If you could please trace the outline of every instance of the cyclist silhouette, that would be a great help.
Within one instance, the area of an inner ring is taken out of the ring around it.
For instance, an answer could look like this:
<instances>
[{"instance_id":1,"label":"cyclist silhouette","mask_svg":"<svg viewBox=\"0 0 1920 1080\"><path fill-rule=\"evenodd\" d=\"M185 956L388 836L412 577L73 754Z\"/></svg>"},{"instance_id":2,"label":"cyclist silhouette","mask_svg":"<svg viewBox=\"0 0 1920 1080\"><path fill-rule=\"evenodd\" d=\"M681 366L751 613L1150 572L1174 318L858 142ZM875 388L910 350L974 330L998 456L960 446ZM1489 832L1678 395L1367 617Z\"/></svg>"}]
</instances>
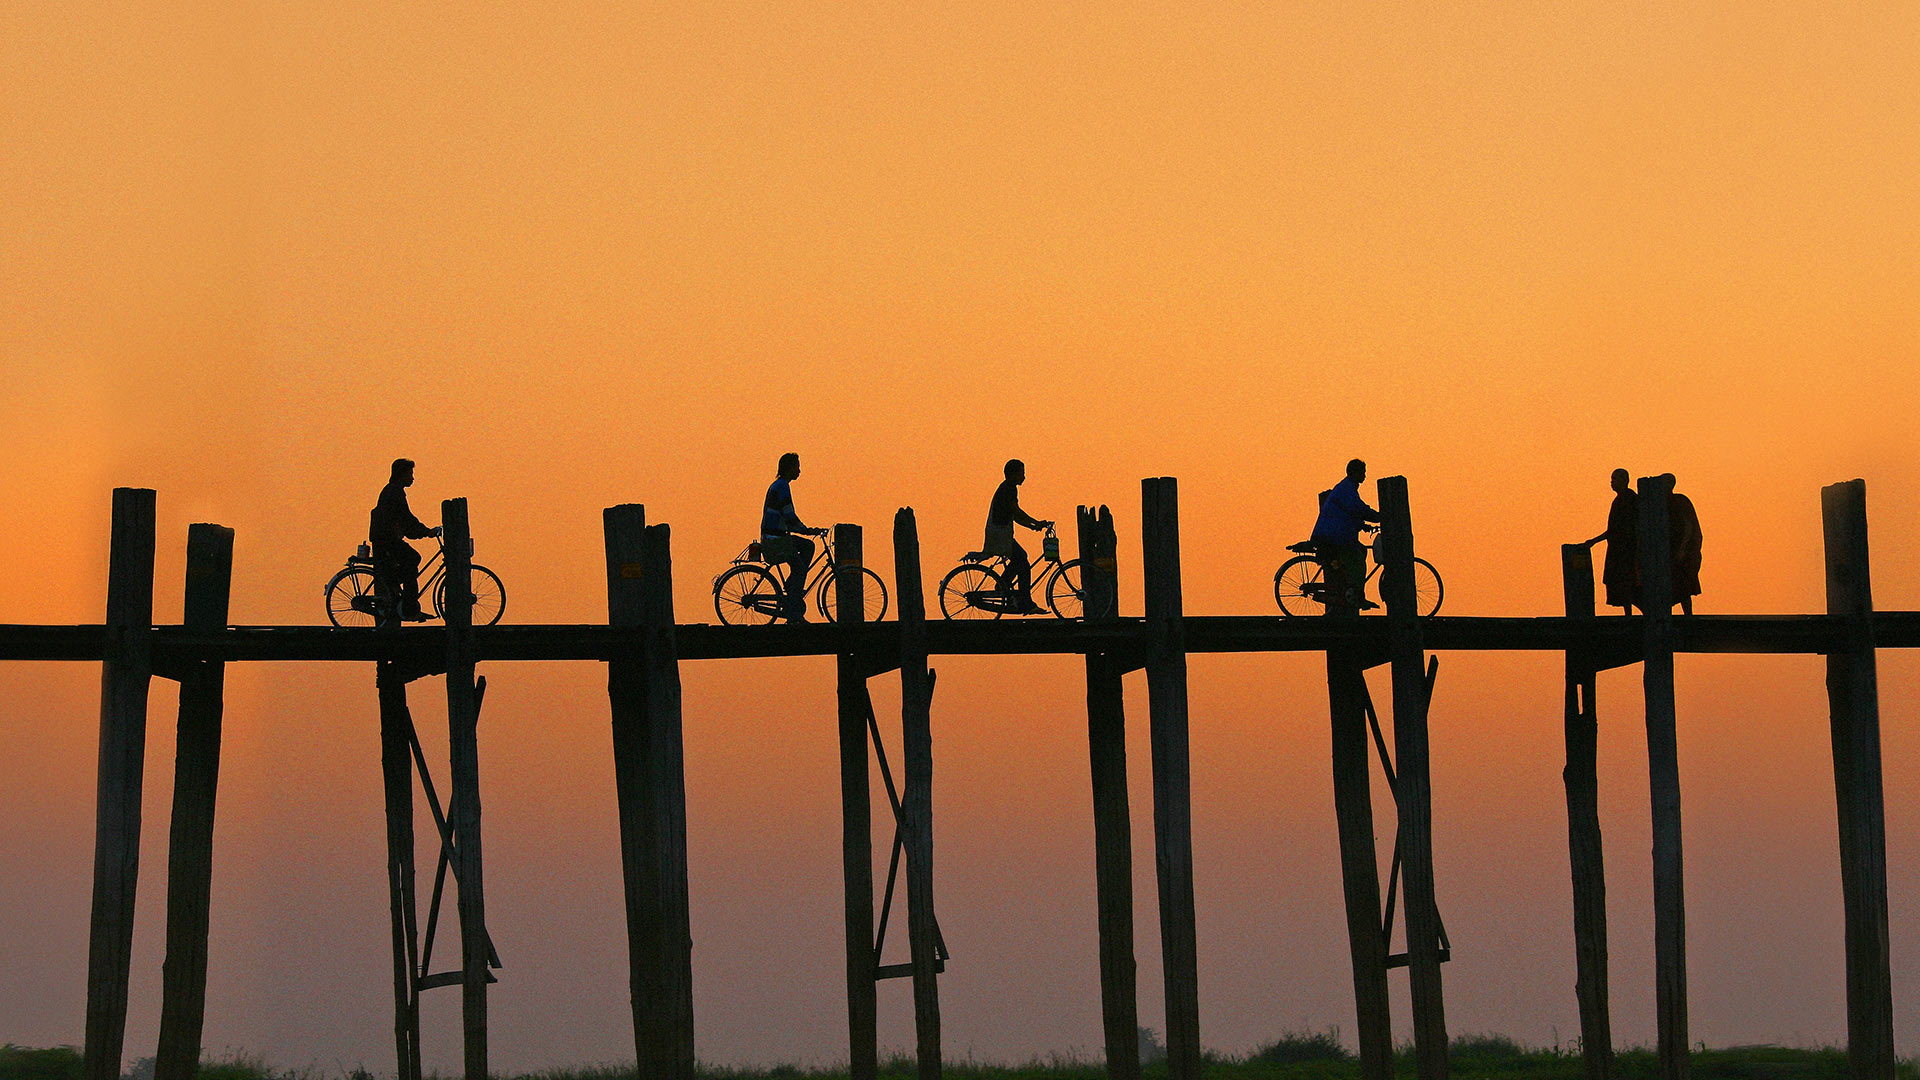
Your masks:
<instances>
[{"instance_id":1,"label":"cyclist silhouette","mask_svg":"<svg viewBox=\"0 0 1920 1080\"><path fill-rule=\"evenodd\" d=\"M1310 539L1318 545L1327 580L1327 605L1330 612L1338 605L1349 613L1379 606L1361 596L1360 591L1367 577L1365 565L1366 549L1359 542L1360 531L1376 531L1381 516L1360 497L1358 487L1366 478L1366 462L1356 458L1348 463L1345 478L1321 496L1320 511Z\"/></svg>"},{"instance_id":2,"label":"cyclist silhouette","mask_svg":"<svg viewBox=\"0 0 1920 1080\"><path fill-rule=\"evenodd\" d=\"M806 573L815 553L815 544L805 534L824 536L827 530L808 528L798 517L793 505L789 484L801 474L799 455L789 452L778 458L776 478L768 488L764 502L761 532L763 553L768 562L785 562L788 567L788 585L783 596L787 619L792 622L805 622Z\"/></svg>"},{"instance_id":3,"label":"cyclist silhouette","mask_svg":"<svg viewBox=\"0 0 1920 1080\"><path fill-rule=\"evenodd\" d=\"M1053 522L1034 518L1024 512L1018 504L1018 488L1026 479L1025 463L1018 459L1011 459L1004 466L1004 479L997 489L991 501L982 551L988 554L1008 557L1011 580L1006 584L1022 605L1020 614L1035 614L1047 610L1034 603L1031 594L1031 562L1028 555L1015 539L1014 528L1015 523L1036 530L1043 530L1052 526Z\"/></svg>"},{"instance_id":4,"label":"cyclist silhouette","mask_svg":"<svg viewBox=\"0 0 1920 1080\"><path fill-rule=\"evenodd\" d=\"M424 621L429 618L421 609L417 578L422 558L407 540L441 535L440 527L428 527L410 511L405 489L413 484L415 464L411 459L399 458L392 463L390 479L380 493L376 506L371 512L368 537L378 572L398 584L401 591L400 618L404 621Z\"/></svg>"}]
</instances>

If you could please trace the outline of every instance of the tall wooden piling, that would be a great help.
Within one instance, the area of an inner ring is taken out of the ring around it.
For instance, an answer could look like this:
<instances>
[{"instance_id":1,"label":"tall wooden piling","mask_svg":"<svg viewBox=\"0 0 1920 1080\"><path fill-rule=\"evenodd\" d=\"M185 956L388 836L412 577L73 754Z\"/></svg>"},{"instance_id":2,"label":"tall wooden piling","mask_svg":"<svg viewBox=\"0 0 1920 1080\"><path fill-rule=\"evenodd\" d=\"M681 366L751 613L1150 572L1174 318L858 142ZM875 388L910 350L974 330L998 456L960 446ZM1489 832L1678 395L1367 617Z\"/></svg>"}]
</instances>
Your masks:
<instances>
[{"instance_id":1,"label":"tall wooden piling","mask_svg":"<svg viewBox=\"0 0 1920 1080\"><path fill-rule=\"evenodd\" d=\"M1200 1070L1197 946L1192 856L1188 690L1179 541L1177 483L1173 477L1143 479L1143 550L1150 735L1153 768L1156 854L1166 1004L1168 1067L1173 1080L1196 1080Z\"/></svg>"},{"instance_id":2,"label":"tall wooden piling","mask_svg":"<svg viewBox=\"0 0 1920 1080\"><path fill-rule=\"evenodd\" d=\"M477 736L476 652L473 638L471 581L472 541L466 499L462 498L443 501L444 619L447 631L447 691L451 757L449 811L457 842L458 912L461 920L464 1056L466 1080L486 1080L488 1069L488 985L490 953L485 923Z\"/></svg>"},{"instance_id":3,"label":"tall wooden piling","mask_svg":"<svg viewBox=\"0 0 1920 1080\"><path fill-rule=\"evenodd\" d=\"M96 838L89 947L85 1057L86 1080L119 1080L125 1029L138 864L147 704L152 671L151 643L156 497L151 489L116 488L113 492L97 783Z\"/></svg>"},{"instance_id":4,"label":"tall wooden piling","mask_svg":"<svg viewBox=\"0 0 1920 1080\"><path fill-rule=\"evenodd\" d=\"M1326 658L1329 701L1332 779L1356 1014L1356 1033L1362 1076L1367 1080L1390 1080L1393 1073L1393 1046L1387 972L1388 940L1382 929L1382 908L1370 785L1370 751L1366 710L1365 661L1352 646L1330 648Z\"/></svg>"},{"instance_id":5,"label":"tall wooden piling","mask_svg":"<svg viewBox=\"0 0 1920 1080\"><path fill-rule=\"evenodd\" d=\"M387 834L388 874L397 1080L422 1080L419 989L415 980L419 965L413 814L412 722L407 700L406 679L398 662L386 661L377 664L376 681L380 713L381 762Z\"/></svg>"},{"instance_id":6,"label":"tall wooden piling","mask_svg":"<svg viewBox=\"0 0 1920 1080\"><path fill-rule=\"evenodd\" d=\"M1094 837L1103 1025L1108 1075L1115 1080L1137 1080L1140 1074L1132 886L1131 830L1126 761L1126 737L1122 679L1126 659L1106 652L1089 652L1085 661ZM1082 564L1083 605L1089 621L1110 620L1118 616L1116 542L1112 513L1103 505L1096 511L1084 506L1077 511L1078 549Z\"/></svg>"},{"instance_id":7,"label":"tall wooden piling","mask_svg":"<svg viewBox=\"0 0 1920 1080\"><path fill-rule=\"evenodd\" d=\"M1581 1039L1585 1074L1588 1080L1610 1080L1613 1074L1607 966L1608 962L1604 862L1597 794L1597 661L1590 650L1570 648L1566 655L1564 726L1566 763L1563 774L1567 805L1576 961L1576 993L1581 1021ZM1595 587L1590 547L1582 543L1562 546L1563 585L1567 617L1591 623L1595 616Z\"/></svg>"},{"instance_id":8,"label":"tall wooden piling","mask_svg":"<svg viewBox=\"0 0 1920 1080\"><path fill-rule=\"evenodd\" d=\"M1884 801L1865 486L1861 479L1824 487L1822 497L1828 614L1846 619L1847 648L1827 655L1827 679L1840 846L1845 929L1850 1072L1856 1077L1889 1080L1894 1074L1895 1060L1890 963Z\"/></svg>"},{"instance_id":9,"label":"tall wooden piling","mask_svg":"<svg viewBox=\"0 0 1920 1080\"><path fill-rule=\"evenodd\" d=\"M681 694L674 628L669 531L665 525L646 527L644 507L628 504L604 511L610 623L641 630L639 650L609 663L609 691L629 940L630 988L639 1076L647 1080L691 1080L694 1068L690 914L688 890Z\"/></svg>"},{"instance_id":10,"label":"tall wooden piling","mask_svg":"<svg viewBox=\"0 0 1920 1080\"><path fill-rule=\"evenodd\" d=\"M850 1080L874 1080L878 1073L876 955L874 932L871 802L867 718L872 706L867 685L867 658L845 652L837 658L837 694L843 830L843 859ZM839 623L855 625L865 620L863 530L858 524L835 525L836 618Z\"/></svg>"},{"instance_id":11,"label":"tall wooden piling","mask_svg":"<svg viewBox=\"0 0 1920 1080\"><path fill-rule=\"evenodd\" d=\"M1439 1080L1447 1075L1447 1042L1440 949L1440 931L1434 875L1426 659L1414 579L1414 544L1406 477L1392 475L1378 481L1382 525L1376 547L1383 559L1381 593L1387 609L1394 708L1396 799L1398 811L1406 933L1417 1068L1421 1080Z\"/></svg>"},{"instance_id":12,"label":"tall wooden piling","mask_svg":"<svg viewBox=\"0 0 1920 1080\"><path fill-rule=\"evenodd\" d=\"M1690 1075L1685 946L1684 884L1674 676L1669 516L1672 481L1666 477L1647 477L1637 481L1639 521L1638 554L1643 606L1643 672L1653 837L1657 1035L1661 1075L1668 1080L1683 1080Z\"/></svg>"},{"instance_id":13,"label":"tall wooden piling","mask_svg":"<svg viewBox=\"0 0 1920 1080\"><path fill-rule=\"evenodd\" d=\"M206 659L181 670L175 782L170 825L166 940L159 1039L154 1072L155 1080L192 1080L197 1073L204 1022L214 824L223 710L224 662ZM192 630L220 630L228 623L234 532L214 524L192 524L188 536L184 610L184 625Z\"/></svg>"},{"instance_id":14,"label":"tall wooden piling","mask_svg":"<svg viewBox=\"0 0 1920 1080\"><path fill-rule=\"evenodd\" d=\"M937 980L938 931L934 906L933 869L931 697L934 677L928 663L924 597L916 522L911 508L902 508L896 514L894 529L896 591L899 602L903 731L905 847L908 888L908 915L919 1076L924 1080L937 1080L941 1073L941 1026Z\"/></svg>"}]
</instances>

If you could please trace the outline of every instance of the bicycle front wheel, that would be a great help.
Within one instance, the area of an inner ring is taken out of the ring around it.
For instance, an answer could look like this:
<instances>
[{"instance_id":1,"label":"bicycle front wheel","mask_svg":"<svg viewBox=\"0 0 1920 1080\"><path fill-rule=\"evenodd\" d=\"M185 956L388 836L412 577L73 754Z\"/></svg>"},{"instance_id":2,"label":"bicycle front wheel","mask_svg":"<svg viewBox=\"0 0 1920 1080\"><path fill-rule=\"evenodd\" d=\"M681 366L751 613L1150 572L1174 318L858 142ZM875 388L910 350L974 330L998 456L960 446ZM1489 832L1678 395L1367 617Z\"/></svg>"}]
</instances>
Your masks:
<instances>
[{"instance_id":1,"label":"bicycle front wheel","mask_svg":"<svg viewBox=\"0 0 1920 1080\"><path fill-rule=\"evenodd\" d=\"M768 572L756 565L742 565L725 572L715 583L713 593L716 613L724 625L766 625L778 618L782 607L782 594L777 582Z\"/></svg>"},{"instance_id":2,"label":"bicycle front wheel","mask_svg":"<svg viewBox=\"0 0 1920 1080\"><path fill-rule=\"evenodd\" d=\"M999 619L1002 613L1000 605L982 606L978 601L984 597L998 597L1002 592L1002 580L999 574L987 565L979 563L964 563L948 573L939 586L939 598L944 617L948 619Z\"/></svg>"},{"instance_id":3,"label":"bicycle front wheel","mask_svg":"<svg viewBox=\"0 0 1920 1080\"><path fill-rule=\"evenodd\" d=\"M1315 616L1325 614L1325 589L1324 568L1317 558L1303 555L1287 560L1276 573L1274 581L1274 599L1285 616Z\"/></svg>"},{"instance_id":4,"label":"bicycle front wheel","mask_svg":"<svg viewBox=\"0 0 1920 1080\"><path fill-rule=\"evenodd\" d=\"M1440 607L1443 599L1443 584L1435 568L1423 558L1414 557L1414 576L1416 599L1416 610L1421 617L1427 617L1436 614Z\"/></svg>"},{"instance_id":5,"label":"bicycle front wheel","mask_svg":"<svg viewBox=\"0 0 1920 1080\"><path fill-rule=\"evenodd\" d=\"M888 594L884 582L876 572L862 567L861 572L861 596L864 622L876 622L883 618L888 608ZM829 622L838 621L838 587L840 572L829 575L824 575L816 591L816 607L822 617Z\"/></svg>"},{"instance_id":6,"label":"bicycle front wheel","mask_svg":"<svg viewBox=\"0 0 1920 1080\"><path fill-rule=\"evenodd\" d=\"M1060 565L1048 579L1046 593L1049 607L1056 616L1063 619L1083 619L1087 616L1082 560L1074 559Z\"/></svg>"},{"instance_id":7,"label":"bicycle front wheel","mask_svg":"<svg viewBox=\"0 0 1920 1080\"><path fill-rule=\"evenodd\" d=\"M506 595L503 583L490 569L474 563L471 567L470 589L471 603L471 626L489 626L498 623L504 612ZM435 613L444 620L446 616L446 579L443 575L435 585L432 602Z\"/></svg>"},{"instance_id":8,"label":"bicycle front wheel","mask_svg":"<svg viewBox=\"0 0 1920 1080\"><path fill-rule=\"evenodd\" d=\"M377 603L374 574L370 568L359 566L348 566L336 573L324 589L328 619L336 628L371 628L377 625Z\"/></svg>"}]
</instances>

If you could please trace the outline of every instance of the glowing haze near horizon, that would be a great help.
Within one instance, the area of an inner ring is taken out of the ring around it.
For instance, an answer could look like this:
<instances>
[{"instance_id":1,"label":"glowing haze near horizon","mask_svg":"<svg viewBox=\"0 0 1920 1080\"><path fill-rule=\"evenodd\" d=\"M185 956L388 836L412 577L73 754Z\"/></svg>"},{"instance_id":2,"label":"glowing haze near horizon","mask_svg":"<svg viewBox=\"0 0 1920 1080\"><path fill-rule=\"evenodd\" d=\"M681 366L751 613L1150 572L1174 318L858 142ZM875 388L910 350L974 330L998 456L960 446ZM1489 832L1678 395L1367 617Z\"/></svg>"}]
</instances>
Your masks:
<instances>
[{"instance_id":1,"label":"glowing haze near horizon","mask_svg":"<svg viewBox=\"0 0 1920 1080\"><path fill-rule=\"evenodd\" d=\"M1559 612L1558 545L1600 531L1611 468L1676 473L1705 519L1704 612L1811 612L1823 607L1818 486L1867 477L1879 606L1920 608L1914 418L1919 409L1920 103L1913 5L1184 5L799 5L10 5L0 12L0 453L0 622L98 621L112 485L159 489L158 618L178 619L186 523L236 527L235 622L310 624L395 455L418 458L417 511L469 497L480 557L507 580L511 622L604 620L600 508L635 500L673 528L680 617L709 620L708 580L749 537L778 453L800 452L799 510L812 523L863 522L878 566L893 509L917 508L928 583L973 545L1003 459L1027 459L1026 507L1068 521L1076 503L1111 503L1120 524L1124 603L1138 611L1138 479L1179 476L1188 612L1271 613L1270 573L1349 456L1410 479L1419 550L1442 568L1455 614ZM206 1042L292 1065L391 1067L389 972L374 688L364 665L230 667ZM955 959L941 982L948 1052L996 1059L1100 1046L1082 676L1066 658L942 659L935 707L938 910ZM684 666L698 1052L711 1062L831 1061L845 1055L831 662L801 659ZM1712 1043L1844 1039L1842 928L1821 660L1685 656L1678 665L1694 1037ZM1237 1052L1294 1027L1353 1026L1335 851L1321 663L1310 655L1192 659L1194 809L1203 1042ZM631 1056L603 669L593 664L493 665L482 739L490 926L507 965L492 995L496 1065L517 1070ZM1577 1033L1561 771L1561 658L1547 653L1444 655L1432 723L1439 898L1456 957L1446 968L1450 1028L1566 1042ZM0 1039L41 1046L82 1037L98 667L0 663ZM1653 1024L1647 810L1637 668L1601 677L1601 771L1618 1039L1650 1041ZM1896 1014L1920 1006L1920 662L1881 655ZM154 682L128 1057L152 1053L157 1015L174 688ZM1128 684L1142 1023L1161 1027L1144 697ZM429 1065L457 1066L456 993L427 995ZM910 999L902 982L882 986L883 1042L911 1046ZM444 700L433 680L413 694L430 755L444 763Z\"/></svg>"}]
</instances>

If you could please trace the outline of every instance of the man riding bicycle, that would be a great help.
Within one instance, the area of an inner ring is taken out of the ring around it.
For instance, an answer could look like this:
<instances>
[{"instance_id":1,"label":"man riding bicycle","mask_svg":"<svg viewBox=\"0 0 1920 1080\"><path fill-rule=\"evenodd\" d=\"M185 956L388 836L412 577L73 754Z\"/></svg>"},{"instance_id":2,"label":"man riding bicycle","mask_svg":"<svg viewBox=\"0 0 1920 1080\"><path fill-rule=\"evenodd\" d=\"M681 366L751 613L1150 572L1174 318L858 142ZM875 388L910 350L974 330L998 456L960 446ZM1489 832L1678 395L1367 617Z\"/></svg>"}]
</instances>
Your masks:
<instances>
[{"instance_id":1,"label":"man riding bicycle","mask_svg":"<svg viewBox=\"0 0 1920 1080\"><path fill-rule=\"evenodd\" d=\"M1034 603L1031 594L1031 560L1015 539L1014 527L1016 523L1034 530L1044 530L1053 526L1053 522L1034 518L1024 512L1018 504L1018 488L1026 478L1024 462L1018 459L1011 459L1004 466L1004 479L993 496L986 525L982 552L1007 557L1011 580L1005 583L1018 605L1017 614L1038 614L1047 610Z\"/></svg>"},{"instance_id":2,"label":"man riding bicycle","mask_svg":"<svg viewBox=\"0 0 1920 1080\"><path fill-rule=\"evenodd\" d=\"M761 531L762 551L768 563L786 563L788 569L783 601L786 617L791 622L805 622L806 573L815 553L815 545L808 535L825 536L828 530L808 528L796 515L790 489L791 482L799 477L801 471L798 453L787 452L778 459L776 478L768 488L764 502Z\"/></svg>"},{"instance_id":3,"label":"man riding bicycle","mask_svg":"<svg viewBox=\"0 0 1920 1080\"><path fill-rule=\"evenodd\" d=\"M418 574L422 558L407 540L441 535L440 527L428 527L410 511L405 489L413 484L415 464L411 459L399 458L392 463L390 479L383 489L371 514L368 535L377 575L400 588L400 619L411 622L424 621L430 618L421 609L418 587Z\"/></svg>"},{"instance_id":4,"label":"man riding bicycle","mask_svg":"<svg viewBox=\"0 0 1920 1080\"><path fill-rule=\"evenodd\" d=\"M1349 613L1379 606L1360 595L1366 579L1366 548L1359 543L1359 533L1376 531L1381 516L1360 497L1358 487L1366 478L1366 462L1356 458L1348 463L1345 478L1322 495L1319 514L1311 538L1316 545L1326 576L1328 610L1332 611L1336 606Z\"/></svg>"}]
</instances>

